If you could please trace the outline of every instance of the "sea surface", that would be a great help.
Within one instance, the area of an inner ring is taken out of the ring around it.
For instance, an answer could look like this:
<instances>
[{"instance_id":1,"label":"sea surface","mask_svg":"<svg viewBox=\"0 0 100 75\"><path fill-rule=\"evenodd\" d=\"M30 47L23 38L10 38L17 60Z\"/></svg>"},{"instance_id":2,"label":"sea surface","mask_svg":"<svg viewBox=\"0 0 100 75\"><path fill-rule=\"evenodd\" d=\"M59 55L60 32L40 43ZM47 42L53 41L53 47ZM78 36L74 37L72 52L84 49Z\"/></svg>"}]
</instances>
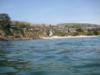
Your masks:
<instances>
[{"instance_id":1,"label":"sea surface","mask_svg":"<svg viewBox=\"0 0 100 75\"><path fill-rule=\"evenodd\" d=\"M28 40L20 41L22 40L16 41L0 41L0 75L100 75L100 37L90 37L88 38L75 38L59 39L55 39L37 40Z\"/></svg>"}]
</instances>

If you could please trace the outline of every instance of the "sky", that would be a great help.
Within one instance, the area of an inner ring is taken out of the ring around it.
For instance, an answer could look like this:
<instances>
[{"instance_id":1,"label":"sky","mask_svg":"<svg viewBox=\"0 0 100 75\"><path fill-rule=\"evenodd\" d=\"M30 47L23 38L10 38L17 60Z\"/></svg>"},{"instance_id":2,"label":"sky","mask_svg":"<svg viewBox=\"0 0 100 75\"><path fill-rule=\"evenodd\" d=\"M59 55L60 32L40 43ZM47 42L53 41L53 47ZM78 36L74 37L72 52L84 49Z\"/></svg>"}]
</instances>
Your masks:
<instances>
[{"instance_id":1,"label":"sky","mask_svg":"<svg viewBox=\"0 0 100 75\"><path fill-rule=\"evenodd\" d=\"M10 15L8 16L10 16L12 20L25 21L33 23L45 23L50 24L67 23L87 23L100 24L100 0L0 0L0 13L6 13Z\"/></svg>"}]
</instances>

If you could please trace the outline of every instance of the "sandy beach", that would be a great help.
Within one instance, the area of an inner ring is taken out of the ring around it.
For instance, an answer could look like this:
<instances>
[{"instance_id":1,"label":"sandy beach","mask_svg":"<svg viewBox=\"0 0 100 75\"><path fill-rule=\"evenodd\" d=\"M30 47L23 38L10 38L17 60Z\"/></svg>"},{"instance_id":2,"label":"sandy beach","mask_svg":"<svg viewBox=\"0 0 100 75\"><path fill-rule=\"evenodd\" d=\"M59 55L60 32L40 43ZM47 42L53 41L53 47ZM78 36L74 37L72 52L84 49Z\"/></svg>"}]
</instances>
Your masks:
<instances>
[{"instance_id":1,"label":"sandy beach","mask_svg":"<svg viewBox=\"0 0 100 75\"><path fill-rule=\"evenodd\" d=\"M56 36L46 37L42 37L42 39L61 39L65 38L63 39L70 38L84 38L95 37L99 37L97 36L93 36L95 35L91 36L81 35L77 36Z\"/></svg>"}]
</instances>

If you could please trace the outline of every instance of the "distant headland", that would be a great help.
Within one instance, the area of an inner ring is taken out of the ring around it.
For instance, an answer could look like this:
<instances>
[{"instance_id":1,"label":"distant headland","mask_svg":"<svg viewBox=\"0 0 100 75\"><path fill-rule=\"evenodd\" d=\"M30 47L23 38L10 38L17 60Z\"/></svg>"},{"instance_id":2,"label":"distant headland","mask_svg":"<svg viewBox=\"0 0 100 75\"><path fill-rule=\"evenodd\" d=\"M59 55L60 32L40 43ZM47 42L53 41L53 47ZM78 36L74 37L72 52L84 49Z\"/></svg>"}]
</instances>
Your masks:
<instances>
[{"instance_id":1,"label":"distant headland","mask_svg":"<svg viewBox=\"0 0 100 75\"><path fill-rule=\"evenodd\" d=\"M72 37L77 36L91 36L100 35L100 25L95 24L81 23L66 23L54 25L50 24L51 25L41 24L32 24L28 22L15 21L11 20L10 16L9 15L5 13L1 13L0 16L0 40L23 40L38 39L43 39L45 36L45 38L57 36L55 37L65 37L74 36Z\"/></svg>"}]
</instances>

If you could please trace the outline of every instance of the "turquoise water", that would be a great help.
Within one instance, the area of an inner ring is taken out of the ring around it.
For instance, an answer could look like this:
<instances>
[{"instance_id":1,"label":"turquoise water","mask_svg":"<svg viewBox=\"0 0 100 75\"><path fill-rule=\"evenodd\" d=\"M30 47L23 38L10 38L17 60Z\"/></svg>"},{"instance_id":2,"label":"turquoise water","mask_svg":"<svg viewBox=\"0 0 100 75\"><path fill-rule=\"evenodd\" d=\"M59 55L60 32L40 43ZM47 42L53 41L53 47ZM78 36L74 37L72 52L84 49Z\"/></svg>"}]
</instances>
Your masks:
<instances>
[{"instance_id":1,"label":"turquoise water","mask_svg":"<svg viewBox=\"0 0 100 75\"><path fill-rule=\"evenodd\" d=\"M92 37L90 38L79 38L67 39L63 39L45 40L39 40L15 41L0 41L0 75L100 75L100 37Z\"/></svg>"}]
</instances>

